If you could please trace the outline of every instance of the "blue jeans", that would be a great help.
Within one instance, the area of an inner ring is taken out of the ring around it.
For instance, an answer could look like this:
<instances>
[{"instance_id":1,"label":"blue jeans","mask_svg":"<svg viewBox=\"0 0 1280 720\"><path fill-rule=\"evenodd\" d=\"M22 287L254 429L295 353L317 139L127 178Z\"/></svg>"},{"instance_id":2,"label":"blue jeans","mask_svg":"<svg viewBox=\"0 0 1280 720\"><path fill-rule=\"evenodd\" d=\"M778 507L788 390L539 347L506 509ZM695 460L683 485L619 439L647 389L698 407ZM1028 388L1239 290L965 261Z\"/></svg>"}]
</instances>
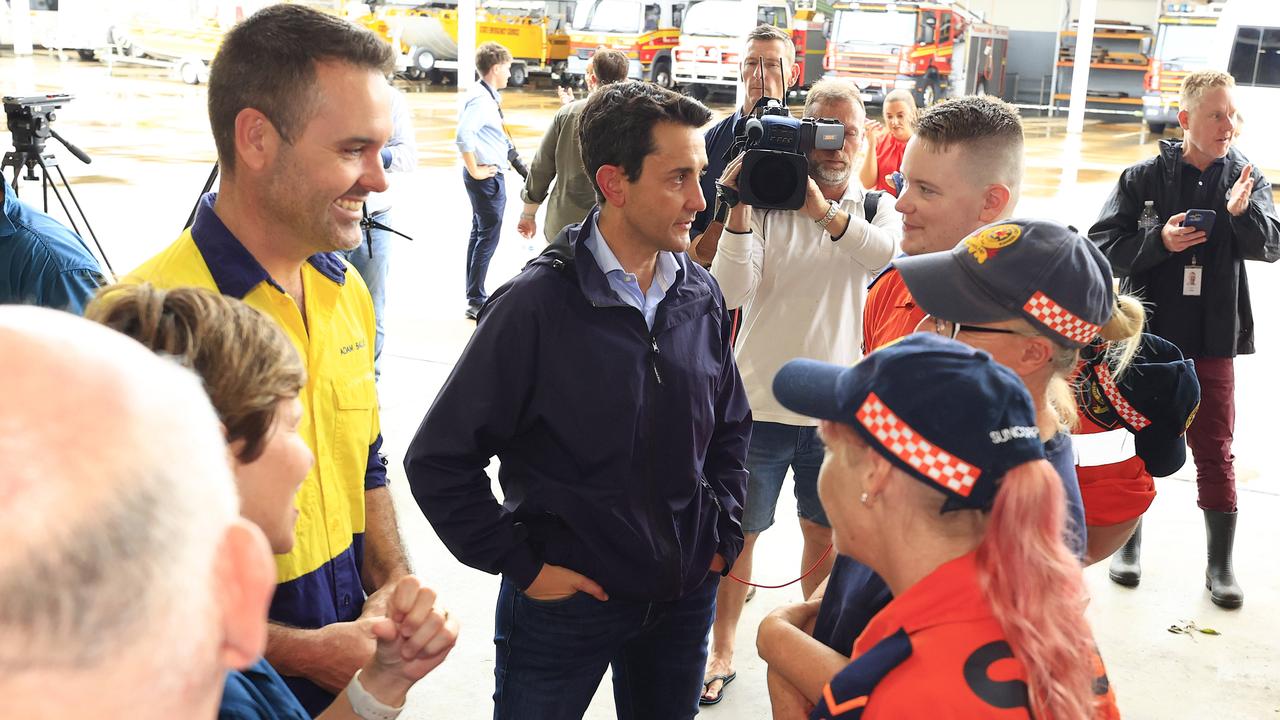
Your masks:
<instances>
[{"instance_id":1,"label":"blue jeans","mask_svg":"<svg viewBox=\"0 0 1280 720\"><path fill-rule=\"evenodd\" d=\"M499 241L506 198L504 177L501 173L491 178L476 181L464 167L463 172L464 185L471 203L473 214L466 258L466 297L469 305L478 307L486 301L488 296L485 290L485 281L490 261Z\"/></svg>"},{"instance_id":2,"label":"blue jeans","mask_svg":"<svg viewBox=\"0 0 1280 720\"><path fill-rule=\"evenodd\" d=\"M711 573L693 593L672 602L647 602L612 599L604 603L582 592L567 599L548 602L531 600L504 577L497 602L495 630L496 660L495 720L581 720L608 666L612 666L616 712L619 720L680 720L696 716L707 652L706 640L714 616L719 574Z\"/></svg>"},{"instance_id":3,"label":"blue jeans","mask_svg":"<svg viewBox=\"0 0 1280 720\"><path fill-rule=\"evenodd\" d=\"M391 246L391 234L383 230L371 228L367 232L361 232L364 237L359 247L343 253L344 257L353 265L360 274L371 295L375 315L376 333L374 349L375 361L375 376L380 375L380 358L384 341L384 313L386 293L386 284L389 271L389 254ZM371 215L369 217L389 227L394 227L389 209Z\"/></svg>"},{"instance_id":4,"label":"blue jeans","mask_svg":"<svg viewBox=\"0 0 1280 720\"><path fill-rule=\"evenodd\" d=\"M761 533L774 523L774 512L788 469L793 469L797 504L797 514L802 518L829 528L829 522L819 500L817 489L817 481L826 448L818 436L816 427L796 426L755 420L752 425L752 433L745 465L749 473L748 485L742 527L745 533Z\"/></svg>"}]
</instances>

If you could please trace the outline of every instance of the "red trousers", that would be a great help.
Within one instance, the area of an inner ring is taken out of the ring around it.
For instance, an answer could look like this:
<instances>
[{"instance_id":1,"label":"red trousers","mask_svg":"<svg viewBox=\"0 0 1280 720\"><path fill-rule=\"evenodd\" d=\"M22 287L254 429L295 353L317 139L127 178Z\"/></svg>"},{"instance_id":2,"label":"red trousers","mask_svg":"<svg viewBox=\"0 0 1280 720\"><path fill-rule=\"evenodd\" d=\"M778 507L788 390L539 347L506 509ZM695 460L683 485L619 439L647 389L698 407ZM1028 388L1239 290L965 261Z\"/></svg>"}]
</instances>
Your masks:
<instances>
[{"instance_id":1,"label":"red trousers","mask_svg":"<svg viewBox=\"0 0 1280 720\"><path fill-rule=\"evenodd\" d=\"M1187 433L1187 441L1196 465L1199 505L1202 509L1229 512L1236 511L1236 494L1232 447L1235 418L1234 395L1235 383L1233 358L1200 357L1195 359L1195 367L1201 390L1201 400L1198 412Z\"/></svg>"}]
</instances>

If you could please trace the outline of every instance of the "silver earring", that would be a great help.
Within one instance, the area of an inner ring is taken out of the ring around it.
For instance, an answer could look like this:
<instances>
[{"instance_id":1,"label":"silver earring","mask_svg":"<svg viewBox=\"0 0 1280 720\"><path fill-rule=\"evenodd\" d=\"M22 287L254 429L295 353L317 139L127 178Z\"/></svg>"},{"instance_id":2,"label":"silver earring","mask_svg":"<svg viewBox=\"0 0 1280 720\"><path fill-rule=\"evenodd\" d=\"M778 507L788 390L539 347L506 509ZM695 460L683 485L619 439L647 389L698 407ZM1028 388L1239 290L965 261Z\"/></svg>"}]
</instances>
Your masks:
<instances>
[{"instance_id":1,"label":"silver earring","mask_svg":"<svg viewBox=\"0 0 1280 720\"><path fill-rule=\"evenodd\" d=\"M864 505L868 505L869 496L867 492L863 492L860 497L860 502Z\"/></svg>"}]
</instances>

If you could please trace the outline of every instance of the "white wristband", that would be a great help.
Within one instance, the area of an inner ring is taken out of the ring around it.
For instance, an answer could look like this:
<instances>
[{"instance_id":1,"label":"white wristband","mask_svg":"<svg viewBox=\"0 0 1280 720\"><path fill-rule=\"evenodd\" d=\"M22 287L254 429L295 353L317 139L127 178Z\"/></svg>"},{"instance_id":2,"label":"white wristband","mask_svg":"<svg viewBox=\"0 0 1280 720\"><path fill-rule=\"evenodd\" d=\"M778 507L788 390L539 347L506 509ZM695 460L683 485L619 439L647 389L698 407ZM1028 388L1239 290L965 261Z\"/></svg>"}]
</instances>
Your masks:
<instances>
[{"instance_id":1,"label":"white wristband","mask_svg":"<svg viewBox=\"0 0 1280 720\"><path fill-rule=\"evenodd\" d=\"M401 713L405 706L391 707L379 701L363 687L360 681L361 670L357 670L347 687L347 697L355 713L365 720L395 720Z\"/></svg>"}]
</instances>

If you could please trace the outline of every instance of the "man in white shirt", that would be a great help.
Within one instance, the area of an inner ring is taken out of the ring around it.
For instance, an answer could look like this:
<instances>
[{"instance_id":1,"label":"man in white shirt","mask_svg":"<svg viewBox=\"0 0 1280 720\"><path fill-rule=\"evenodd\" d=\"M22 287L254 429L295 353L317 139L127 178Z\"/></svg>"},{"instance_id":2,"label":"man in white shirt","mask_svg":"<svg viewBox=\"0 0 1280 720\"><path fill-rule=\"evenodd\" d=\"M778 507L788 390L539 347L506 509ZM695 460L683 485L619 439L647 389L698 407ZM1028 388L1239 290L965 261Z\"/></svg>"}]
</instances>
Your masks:
<instances>
[{"instance_id":1,"label":"man in white shirt","mask_svg":"<svg viewBox=\"0 0 1280 720\"><path fill-rule=\"evenodd\" d=\"M730 307L742 306L744 319L736 347L736 359L753 412L752 436L747 461L749 480L743 523L745 546L731 570L735 577L750 579L754 544L760 533L772 525L775 506L788 469L794 470L799 520L804 539L801 588L807 598L831 569L830 528L817 496L816 482L824 451L815 422L784 409L771 394L771 382L778 369L791 358L804 357L847 366L860 359L862 307L869 281L895 256L902 233L902 218L889 201L877 202L871 218L865 218L869 205L853 171L864 131L865 111L856 86L845 81L822 81L808 95L804 115L838 119L845 128L844 146L838 150L814 150L809 153L809 181L804 207L795 211L754 209L741 202L731 210L711 269ZM719 702L724 685L733 679L733 641L748 587L735 581L720 583L703 703ZM736 190L742 157L730 162L720 182Z\"/></svg>"}]
</instances>

